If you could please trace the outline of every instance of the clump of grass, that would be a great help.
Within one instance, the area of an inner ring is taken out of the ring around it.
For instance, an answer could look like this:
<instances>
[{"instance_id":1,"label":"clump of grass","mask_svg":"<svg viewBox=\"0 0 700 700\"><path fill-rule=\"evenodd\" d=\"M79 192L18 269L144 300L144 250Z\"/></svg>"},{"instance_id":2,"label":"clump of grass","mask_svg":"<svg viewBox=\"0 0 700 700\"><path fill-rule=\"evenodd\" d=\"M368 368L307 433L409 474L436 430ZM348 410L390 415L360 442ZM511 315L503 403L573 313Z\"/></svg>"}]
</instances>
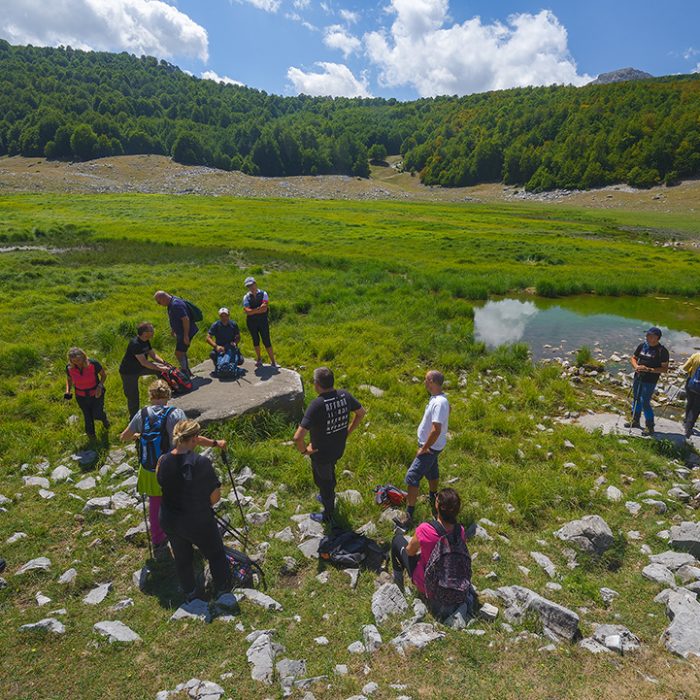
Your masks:
<instances>
[{"instance_id":1,"label":"clump of grass","mask_svg":"<svg viewBox=\"0 0 700 700\"><path fill-rule=\"evenodd\" d=\"M575 363L578 367L582 367L591 364L593 360L593 354L591 350L588 346L583 346L577 350L575 359Z\"/></svg>"}]
</instances>

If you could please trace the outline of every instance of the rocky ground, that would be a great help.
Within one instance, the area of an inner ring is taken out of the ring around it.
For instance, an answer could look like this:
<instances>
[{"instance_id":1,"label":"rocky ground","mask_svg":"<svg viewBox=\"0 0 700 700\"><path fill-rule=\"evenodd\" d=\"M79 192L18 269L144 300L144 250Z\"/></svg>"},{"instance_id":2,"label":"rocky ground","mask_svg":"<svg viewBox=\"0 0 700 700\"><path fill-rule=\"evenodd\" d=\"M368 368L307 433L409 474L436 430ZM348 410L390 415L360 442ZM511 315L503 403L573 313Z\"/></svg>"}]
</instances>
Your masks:
<instances>
[{"instance_id":1,"label":"rocky ground","mask_svg":"<svg viewBox=\"0 0 700 700\"><path fill-rule=\"evenodd\" d=\"M670 189L664 186L639 191L624 184L588 191L557 190L538 194L527 193L523 188L491 184L462 188L429 187L421 184L419 178L401 171L399 157L390 157L387 166L373 166L371 179L336 176L273 178L251 177L238 172L228 172L201 166L183 166L164 156L140 155L107 158L86 162L67 163L36 158L0 157L0 192L149 193L249 197L380 200L406 200L448 202L506 202L527 201L604 209L634 209L662 213L683 213L700 211L700 180L690 180Z\"/></svg>"}]
</instances>

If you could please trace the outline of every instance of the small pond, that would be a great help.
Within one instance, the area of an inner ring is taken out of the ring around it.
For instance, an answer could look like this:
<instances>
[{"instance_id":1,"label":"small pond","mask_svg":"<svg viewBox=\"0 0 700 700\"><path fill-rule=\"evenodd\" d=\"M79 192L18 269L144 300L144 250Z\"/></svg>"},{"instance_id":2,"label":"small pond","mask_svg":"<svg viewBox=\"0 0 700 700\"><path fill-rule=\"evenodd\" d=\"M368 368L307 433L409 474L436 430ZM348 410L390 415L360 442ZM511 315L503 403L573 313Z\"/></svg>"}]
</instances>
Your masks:
<instances>
[{"instance_id":1,"label":"small pond","mask_svg":"<svg viewBox=\"0 0 700 700\"><path fill-rule=\"evenodd\" d=\"M643 342L645 330L655 324L663 329L662 341L677 362L700 349L700 306L697 300L686 300L642 297L634 298L575 297L553 300L527 297L491 300L474 309L474 339L484 342L489 348L523 341L529 346L536 361L545 358L573 356L581 346L588 346L598 359L608 359L613 353L631 354L639 342Z\"/></svg>"}]
</instances>

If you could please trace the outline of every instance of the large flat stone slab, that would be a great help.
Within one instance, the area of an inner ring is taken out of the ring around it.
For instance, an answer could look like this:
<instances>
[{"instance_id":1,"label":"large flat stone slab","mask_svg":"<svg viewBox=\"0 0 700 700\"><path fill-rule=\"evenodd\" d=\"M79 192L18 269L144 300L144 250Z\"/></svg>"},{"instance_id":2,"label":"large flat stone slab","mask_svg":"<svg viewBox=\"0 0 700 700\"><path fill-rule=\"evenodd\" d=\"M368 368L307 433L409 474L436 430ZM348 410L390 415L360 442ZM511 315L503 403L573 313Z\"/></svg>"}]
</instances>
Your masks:
<instances>
[{"instance_id":1,"label":"large flat stone slab","mask_svg":"<svg viewBox=\"0 0 700 700\"><path fill-rule=\"evenodd\" d=\"M299 419L303 412L304 391L301 376L295 371L283 368L273 368L267 365L256 369L254 361L247 358L243 365L244 375L236 380L220 379L214 376L212 362L208 360L194 367L193 390L187 394L173 398L169 403L182 409L189 418L195 419L202 424L217 421L224 421L247 413L264 409L271 411L281 411L293 419Z\"/></svg>"},{"instance_id":2,"label":"large flat stone slab","mask_svg":"<svg viewBox=\"0 0 700 700\"><path fill-rule=\"evenodd\" d=\"M599 430L604 434L616 434L622 437L642 437L646 440L650 437L642 435L641 429L625 428L624 423L629 420L629 415L621 415L613 413L584 414L575 422L590 432ZM679 422L658 416L659 408L656 412L654 440L668 440L681 447L686 441L684 435L684 426ZM700 450L700 436L694 435L687 441L692 444L694 448Z\"/></svg>"}]
</instances>

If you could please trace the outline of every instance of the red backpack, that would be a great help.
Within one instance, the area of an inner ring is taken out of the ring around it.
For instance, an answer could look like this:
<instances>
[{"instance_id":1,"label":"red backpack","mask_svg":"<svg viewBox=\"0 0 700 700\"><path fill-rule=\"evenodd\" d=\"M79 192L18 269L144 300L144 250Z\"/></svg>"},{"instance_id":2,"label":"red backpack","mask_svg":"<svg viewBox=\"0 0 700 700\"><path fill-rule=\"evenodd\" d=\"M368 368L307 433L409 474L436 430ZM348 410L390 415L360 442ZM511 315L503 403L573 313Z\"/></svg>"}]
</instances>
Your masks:
<instances>
[{"instance_id":1,"label":"red backpack","mask_svg":"<svg viewBox=\"0 0 700 700\"><path fill-rule=\"evenodd\" d=\"M181 369L171 366L167 370L163 371L160 376L169 386L174 394L182 394L191 391L193 386L191 380Z\"/></svg>"}]
</instances>

